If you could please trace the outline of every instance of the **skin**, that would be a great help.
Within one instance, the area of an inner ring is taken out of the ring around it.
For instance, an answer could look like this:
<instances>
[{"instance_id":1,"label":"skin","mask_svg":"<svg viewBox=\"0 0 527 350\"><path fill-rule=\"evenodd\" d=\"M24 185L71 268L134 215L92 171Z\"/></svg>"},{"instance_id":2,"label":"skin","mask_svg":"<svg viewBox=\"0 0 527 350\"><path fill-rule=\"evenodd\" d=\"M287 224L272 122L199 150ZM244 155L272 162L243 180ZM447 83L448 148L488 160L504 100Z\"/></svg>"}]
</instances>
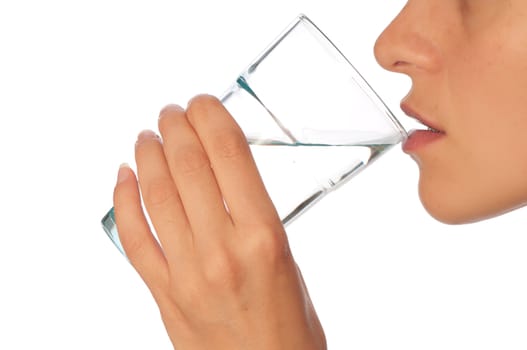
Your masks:
<instances>
[{"instance_id":1,"label":"skin","mask_svg":"<svg viewBox=\"0 0 527 350\"><path fill-rule=\"evenodd\" d=\"M160 113L159 128L163 140L151 131L140 132L136 145L136 157L139 185L133 171L125 165L120 168L114 199L116 220L122 244L129 259L151 291L158 305L169 336L176 349L253 349L325 349L325 337L299 270L292 256L284 229L260 178L255 164L242 132L217 98L203 95L194 98L185 110L176 105L168 106ZM148 213L160 240L160 247L149 228L141 207L139 187Z\"/></svg>"},{"instance_id":2,"label":"skin","mask_svg":"<svg viewBox=\"0 0 527 350\"><path fill-rule=\"evenodd\" d=\"M391 71L405 74L411 78L412 89L403 101L421 116L445 132L446 136L410 155L417 161L420 171L419 192L422 203L431 215L442 222L456 224L477 221L500 214L525 205L527 201L527 102L527 3L523 0L411 0L379 38L375 46L376 58L383 67Z\"/></svg>"},{"instance_id":3,"label":"skin","mask_svg":"<svg viewBox=\"0 0 527 350\"><path fill-rule=\"evenodd\" d=\"M260 179L248 146L239 127L217 99L211 96L201 95L191 100L186 109L172 104L161 111L159 119L160 137L151 131L140 132L136 145L137 176L126 164L120 168L114 195L115 214L121 241L131 263L152 292L173 345L179 350L221 349L326 349L325 337L299 270L291 253L284 229ZM412 81L412 88L403 103L444 133L442 137L410 152L420 169L419 193L423 204L432 216L445 223L462 223L485 219L525 205L527 201L527 136L527 102L527 2L523 0L410 0L402 11L381 35L375 45L376 58L385 69L408 75ZM149 215L153 228L149 227L145 215ZM152 230L156 231L160 242L155 240Z\"/></svg>"}]
</instances>

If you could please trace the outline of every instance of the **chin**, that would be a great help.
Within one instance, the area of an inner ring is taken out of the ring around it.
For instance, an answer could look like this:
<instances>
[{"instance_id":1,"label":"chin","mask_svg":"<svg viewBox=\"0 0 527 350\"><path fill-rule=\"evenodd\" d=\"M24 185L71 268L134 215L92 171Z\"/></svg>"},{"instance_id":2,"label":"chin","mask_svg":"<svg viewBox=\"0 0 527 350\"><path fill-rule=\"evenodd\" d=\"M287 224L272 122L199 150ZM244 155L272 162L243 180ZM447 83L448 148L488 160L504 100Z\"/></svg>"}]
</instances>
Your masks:
<instances>
[{"instance_id":1,"label":"chin","mask_svg":"<svg viewBox=\"0 0 527 350\"><path fill-rule=\"evenodd\" d=\"M526 201L512 203L501 201L497 198L484 198L476 195L472 196L467 192L466 188L457 190L453 189L445 189L439 190L435 188L428 187L420 183L419 190L419 197L424 208L433 218L442 223L450 225L456 225L469 224L482 221L502 215L527 205Z\"/></svg>"},{"instance_id":2,"label":"chin","mask_svg":"<svg viewBox=\"0 0 527 350\"><path fill-rule=\"evenodd\" d=\"M476 204L474 200L463 196L459 196L460 193L467 194L463 189L457 190L443 186L432 186L428 185L422 181L419 182L419 197L422 204L429 215L439 222L449 225L459 225L472 223L484 220L494 216L484 212L480 202Z\"/></svg>"},{"instance_id":3,"label":"chin","mask_svg":"<svg viewBox=\"0 0 527 350\"><path fill-rule=\"evenodd\" d=\"M424 201L421 197L421 201L424 207L428 214L436 220L444 224L451 225L459 225L471 223L478 221L473 217L468 217L464 215L460 215L460 213L441 206L430 204L425 200Z\"/></svg>"}]
</instances>

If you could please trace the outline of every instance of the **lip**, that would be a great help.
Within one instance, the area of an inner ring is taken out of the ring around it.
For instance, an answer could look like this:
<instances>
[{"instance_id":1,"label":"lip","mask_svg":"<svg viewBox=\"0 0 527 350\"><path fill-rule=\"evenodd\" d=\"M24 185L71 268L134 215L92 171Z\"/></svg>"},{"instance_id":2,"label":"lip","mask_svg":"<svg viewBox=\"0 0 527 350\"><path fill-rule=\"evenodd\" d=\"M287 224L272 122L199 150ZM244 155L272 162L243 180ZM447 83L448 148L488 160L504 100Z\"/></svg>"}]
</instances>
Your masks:
<instances>
[{"instance_id":1,"label":"lip","mask_svg":"<svg viewBox=\"0 0 527 350\"><path fill-rule=\"evenodd\" d=\"M402 147L404 152L410 154L415 153L426 146L436 141L445 137L444 133L434 131L426 130L412 130L409 134L408 138L404 143Z\"/></svg>"},{"instance_id":2,"label":"lip","mask_svg":"<svg viewBox=\"0 0 527 350\"><path fill-rule=\"evenodd\" d=\"M446 133L438 126L434 123L424 118L411 107L407 104L403 102L400 107L405 114L410 117L415 119L429 129L421 130L412 130L410 131L407 139L403 145L403 151L410 154L414 153L428 145L446 136Z\"/></svg>"},{"instance_id":3,"label":"lip","mask_svg":"<svg viewBox=\"0 0 527 350\"><path fill-rule=\"evenodd\" d=\"M433 129L439 132L444 134L445 132L437 125L433 122L424 118L409 105L408 104L403 102L400 106L401 110L408 116L418 121L426 127Z\"/></svg>"}]
</instances>

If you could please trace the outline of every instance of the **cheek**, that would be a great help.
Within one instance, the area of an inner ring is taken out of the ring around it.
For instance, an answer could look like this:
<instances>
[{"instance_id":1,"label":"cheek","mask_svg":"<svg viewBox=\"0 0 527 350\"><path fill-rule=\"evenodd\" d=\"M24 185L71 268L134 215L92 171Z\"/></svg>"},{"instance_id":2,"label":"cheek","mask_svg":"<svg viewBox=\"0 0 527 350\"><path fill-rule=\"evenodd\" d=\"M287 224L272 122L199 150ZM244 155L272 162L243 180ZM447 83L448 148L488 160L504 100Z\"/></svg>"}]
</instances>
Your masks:
<instances>
[{"instance_id":1,"label":"cheek","mask_svg":"<svg viewBox=\"0 0 527 350\"><path fill-rule=\"evenodd\" d=\"M440 106L438 112L447 131L447 136L442 144L434 145L419 158L420 176L419 191L422 202L431 215L443 222L455 224L476 221L497 215L527 204L527 28L522 19L480 34L473 40L453 49L452 54L446 54L444 75L437 86L439 93L434 96Z\"/></svg>"},{"instance_id":2,"label":"cheek","mask_svg":"<svg viewBox=\"0 0 527 350\"><path fill-rule=\"evenodd\" d=\"M427 153L422 155L419 160L420 174L419 190L421 201L429 213L438 220L446 223L455 224L476 221L500 214L523 205L527 202L527 110L516 102L515 110L508 108L489 108L480 103L478 107L467 108L467 103L457 109L460 119L465 116L439 145L432 145ZM501 105L498 100L493 100L497 105ZM512 106L509 102L502 105ZM468 118L476 115L477 119Z\"/></svg>"}]
</instances>

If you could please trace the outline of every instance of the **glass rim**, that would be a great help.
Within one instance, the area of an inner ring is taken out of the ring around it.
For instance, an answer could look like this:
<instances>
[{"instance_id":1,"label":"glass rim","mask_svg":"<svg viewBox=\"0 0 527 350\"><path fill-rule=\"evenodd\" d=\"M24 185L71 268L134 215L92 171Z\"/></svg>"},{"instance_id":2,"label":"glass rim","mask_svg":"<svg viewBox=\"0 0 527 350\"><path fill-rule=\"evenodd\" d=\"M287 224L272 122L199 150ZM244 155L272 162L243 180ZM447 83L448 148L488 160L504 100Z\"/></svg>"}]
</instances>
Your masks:
<instances>
[{"instance_id":1,"label":"glass rim","mask_svg":"<svg viewBox=\"0 0 527 350\"><path fill-rule=\"evenodd\" d=\"M386 115L401 136L401 142L405 142L408 137L408 132L377 93L339 48L335 44L306 14L300 13L295 18L256 58L252 61L242 73L241 76L254 72L262 61L286 38L288 34L294 30L298 25L303 24L309 26L318 37L330 46L336 55L344 61L351 70L353 79L376 107ZM224 93L219 100L223 100L233 92L232 88Z\"/></svg>"}]
</instances>

